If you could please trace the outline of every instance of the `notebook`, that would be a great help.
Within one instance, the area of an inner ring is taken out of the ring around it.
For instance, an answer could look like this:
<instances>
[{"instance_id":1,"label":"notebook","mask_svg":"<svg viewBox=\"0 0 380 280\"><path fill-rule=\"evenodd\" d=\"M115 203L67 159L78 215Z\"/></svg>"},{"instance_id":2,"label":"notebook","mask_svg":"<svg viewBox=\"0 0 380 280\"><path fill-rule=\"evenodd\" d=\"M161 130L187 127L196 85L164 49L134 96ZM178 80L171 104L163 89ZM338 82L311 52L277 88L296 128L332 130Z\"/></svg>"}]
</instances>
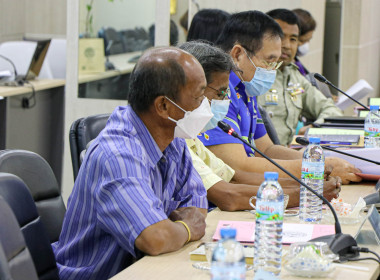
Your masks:
<instances>
[{"instance_id":1,"label":"notebook","mask_svg":"<svg viewBox=\"0 0 380 280\"><path fill-rule=\"evenodd\" d=\"M321 142L321 144L339 144L343 143L347 145L354 144L358 143L360 139L360 136L364 134L363 130L343 129L320 128L310 128L305 132L305 137L309 138L312 137L319 137Z\"/></svg>"}]
</instances>

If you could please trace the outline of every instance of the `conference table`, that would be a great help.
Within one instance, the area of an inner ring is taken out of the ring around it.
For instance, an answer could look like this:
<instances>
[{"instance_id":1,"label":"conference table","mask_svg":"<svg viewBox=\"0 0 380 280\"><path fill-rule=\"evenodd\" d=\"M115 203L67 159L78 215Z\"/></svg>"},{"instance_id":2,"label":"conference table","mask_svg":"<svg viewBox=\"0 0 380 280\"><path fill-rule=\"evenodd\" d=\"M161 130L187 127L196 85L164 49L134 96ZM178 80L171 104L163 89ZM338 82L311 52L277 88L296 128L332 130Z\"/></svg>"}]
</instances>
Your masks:
<instances>
[{"instance_id":1,"label":"conference table","mask_svg":"<svg viewBox=\"0 0 380 280\"><path fill-rule=\"evenodd\" d=\"M222 211L217 208L209 213L206 220L206 234L201 240L187 244L181 249L175 252L165 254L158 256L145 256L113 277L112 280L138 279L140 280L147 279L163 280L176 279L184 280L189 279L210 279L209 273L192 267L193 261L191 261L189 253L195 249L203 242L207 242L211 241L219 220L250 221L254 221L254 215L247 211L228 212ZM377 279L380 274L380 265L374 261L366 260L364 261L350 262L344 263L352 268L344 267L337 265L336 269L326 278L319 279ZM356 203L358 198L374 192L374 183L365 182L367 183L347 185L342 186L342 190L339 197L348 203ZM359 228L360 223L352 225L341 225L343 233L354 235ZM379 254L380 254L380 246L372 242L367 242L363 239L365 243L358 246L367 247ZM291 275L283 268L282 269L279 279L303 279ZM299 223L299 217L284 217L284 223ZM372 229L370 224L367 220L362 228L362 232L368 232ZM254 271L247 271L247 279L253 279L254 275ZM371 254L361 253L361 257L374 257ZM329 224L324 219L322 223ZM365 271L359 269L356 267L362 267ZM284 250L287 250L288 246L284 246Z\"/></svg>"}]
</instances>

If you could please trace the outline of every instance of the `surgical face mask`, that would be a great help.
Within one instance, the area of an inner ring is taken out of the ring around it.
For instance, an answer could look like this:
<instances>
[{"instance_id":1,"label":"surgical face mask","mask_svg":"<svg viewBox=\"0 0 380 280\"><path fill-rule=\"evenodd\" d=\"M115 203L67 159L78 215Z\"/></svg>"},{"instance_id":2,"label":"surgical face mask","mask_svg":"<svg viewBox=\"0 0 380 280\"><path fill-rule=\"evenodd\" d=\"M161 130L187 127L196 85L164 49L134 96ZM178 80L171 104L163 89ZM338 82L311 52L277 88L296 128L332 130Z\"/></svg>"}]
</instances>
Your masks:
<instances>
[{"instance_id":1,"label":"surgical face mask","mask_svg":"<svg viewBox=\"0 0 380 280\"><path fill-rule=\"evenodd\" d=\"M256 67L256 66L248 55L247 52L246 54L248 58L252 64L256 69L254 76L250 82L244 81L243 82L247 94L252 97L255 96L259 96L265 94L272 86L275 80L276 76L276 70L268 70L264 68L258 67Z\"/></svg>"},{"instance_id":2,"label":"surgical face mask","mask_svg":"<svg viewBox=\"0 0 380 280\"><path fill-rule=\"evenodd\" d=\"M208 122L213 116L209 103L208 99L204 98L200 106L192 111L187 111L183 109L178 105L167 97L166 98L185 113L184 117L177 121L169 117L167 118L177 124L175 128L174 135L175 138L195 139L205 126Z\"/></svg>"},{"instance_id":3,"label":"surgical face mask","mask_svg":"<svg viewBox=\"0 0 380 280\"><path fill-rule=\"evenodd\" d=\"M310 42L306 43L298 47L297 54L297 55L301 57L302 56L306 55L309 51L310 44L308 43Z\"/></svg>"},{"instance_id":4,"label":"surgical face mask","mask_svg":"<svg viewBox=\"0 0 380 280\"><path fill-rule=\"evenodd\" d=\"M213 128L217 127L218 122L224 119L227 113L229 108L230 100L228 99L224 100L220 100L212 99L211 102L211 110L214 115L209 121L206 125L202 131L203 132L213 129Z\"/></svg>"}]
</instances>

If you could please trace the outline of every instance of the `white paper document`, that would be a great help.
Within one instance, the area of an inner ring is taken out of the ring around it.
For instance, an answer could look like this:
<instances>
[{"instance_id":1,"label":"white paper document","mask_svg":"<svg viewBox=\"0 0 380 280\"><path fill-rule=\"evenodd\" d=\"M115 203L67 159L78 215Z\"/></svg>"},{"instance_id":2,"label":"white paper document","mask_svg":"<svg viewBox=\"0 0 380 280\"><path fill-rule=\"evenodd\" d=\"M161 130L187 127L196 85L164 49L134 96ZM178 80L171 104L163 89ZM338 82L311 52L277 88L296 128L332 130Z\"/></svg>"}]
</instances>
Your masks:
<instances>
[{"instance_id":1,"label":"white paper document","mask_svg":"<svg viewBox=\"0 0 380 280\"><path fill-rule=\"evenodd\" d=\"M342 158L346 160L362 171L361 173L365 174L369 174L380 175L380 166L373 163L372 163L351 157L330 151L325 150L324 153L326 157L329 156L337 157ZM348 149L343 151L347 153L358 156L375 161L380 161L380 148L368 148L364 149L363 148L359 149Z\"/></svg>"},{"instance_id":2,"label":"white paper document","mask_svg":"<svg viewBox=\"0 0 380 280\"><path fill-rule=\"evenodd\" d=\"M347 94L357 100L359 100L363 98L369 94L374 89L368 83L368 82L362 79L360 79L346 91ZM339 96L339 100L336 104L336 106L342 110L344 110L354 103L354 101L343 95Z\"/></svg>"}]
</instances>

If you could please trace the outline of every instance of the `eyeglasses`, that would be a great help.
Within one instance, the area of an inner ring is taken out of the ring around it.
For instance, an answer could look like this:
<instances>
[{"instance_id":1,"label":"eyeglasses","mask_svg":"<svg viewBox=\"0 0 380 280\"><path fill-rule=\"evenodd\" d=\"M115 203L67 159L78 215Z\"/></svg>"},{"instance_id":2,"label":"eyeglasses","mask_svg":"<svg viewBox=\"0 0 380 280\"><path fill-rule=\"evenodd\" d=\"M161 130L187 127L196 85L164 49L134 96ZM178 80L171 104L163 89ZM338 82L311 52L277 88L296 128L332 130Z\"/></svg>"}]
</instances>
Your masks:
<instances>
[{"instance_id":1,"label":"eyeglasses","mask_svg":"<svg viewBox=\"0 0 380 280\"><path fill-rule=\"evenodd\" d=\"M258 59L264 64L266 69L270 71L272 70L276 70L282 65L283 61L277 62L268 62L262 59L257 58L254 54L254 56ZM248 54L247 51L251 53L254 53L251 50L243 46L242 46L246 54L249 59L254 65L256 68L256 66L251 59Z\"/></svg>"},{"instance_id":2,"label":"eyeglasses","mask_svg":"<svg viewBox=\"0 0 380 280\"><path fill-rule=\"evenodd\" d=\"M218 99L223 100L225 100L230 94L230 90L228 86L226 90L218 90L208 85L206 86L212 89L217 92Z\"/></svg>"}]
</instances>

